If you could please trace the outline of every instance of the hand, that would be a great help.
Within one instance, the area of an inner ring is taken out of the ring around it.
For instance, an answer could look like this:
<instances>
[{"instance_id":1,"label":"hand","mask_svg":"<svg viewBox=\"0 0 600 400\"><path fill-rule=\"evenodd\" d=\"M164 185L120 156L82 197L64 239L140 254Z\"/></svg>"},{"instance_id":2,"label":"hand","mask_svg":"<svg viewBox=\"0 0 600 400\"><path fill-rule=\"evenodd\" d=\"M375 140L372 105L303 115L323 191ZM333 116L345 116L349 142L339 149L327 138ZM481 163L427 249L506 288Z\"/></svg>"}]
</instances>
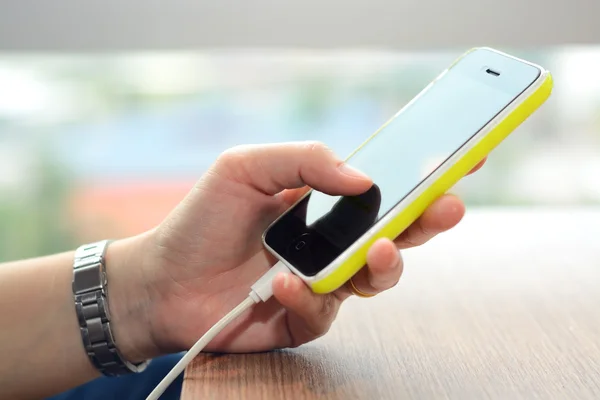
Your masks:
<instances>
[{"instance_id":1,"label":"hand","mask_svg":"<svg viewBox=\"0 0 600 400\"><path fill-rule=\"evenodd\" d=\"M345 164L323 145L310 142L237 147L223 153L182 202L157 228L143 235L113 244L108 253L109 293L115 336L120 347L129 359L138 360L189 348L209 328L247 296L250 286L276 261L263 247L260 236L270 223L297 200L309 187L333 195L356 195L368 190L372 183L369 178ZM344 286L328 295L316 295L294 274L281 274L274 280L274 299L259 304L228 327L207 347L207 351L232 352L250 352L297 346L315 339L328 331L342 303L352 293ZM457 224L464 214L464 204L454 195L444 195L429 207L422 216L394 241L382 239L373 244L367 255L368 266L359 271L353 280L361 291L376 294L393 287L400 280L403 264L398 250L420 245Z\"/></svg>"}]
</instances>

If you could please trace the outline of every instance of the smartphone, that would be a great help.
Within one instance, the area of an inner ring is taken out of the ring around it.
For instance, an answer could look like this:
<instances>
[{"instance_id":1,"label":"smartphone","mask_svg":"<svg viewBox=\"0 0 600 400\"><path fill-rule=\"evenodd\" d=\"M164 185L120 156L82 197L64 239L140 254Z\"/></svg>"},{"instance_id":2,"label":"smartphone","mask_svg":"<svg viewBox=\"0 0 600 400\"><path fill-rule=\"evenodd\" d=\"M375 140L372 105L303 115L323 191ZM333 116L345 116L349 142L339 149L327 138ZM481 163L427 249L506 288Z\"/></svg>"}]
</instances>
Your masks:
<instances>
[{"instance_id":1,"label":"smartphone","mask_svg":"<svg viewBox=\"0 0 600 400\"><path fill-rule=\"evenodd\" d=\"M367 251L374 241L383 237L394 239L421 215L429 205L453 186L519 125L529 117L550 95L553 86L551 74L542 67L493 49L483 47L470 50L459 58L348 157L347 162L371 177L374 185L366 192L357 196L331 196L311 189L296 203L269 226L263 235L263 245L309 285L315 293L328 293L340 287L365 265Z\"/></svg>"}]
</instances>

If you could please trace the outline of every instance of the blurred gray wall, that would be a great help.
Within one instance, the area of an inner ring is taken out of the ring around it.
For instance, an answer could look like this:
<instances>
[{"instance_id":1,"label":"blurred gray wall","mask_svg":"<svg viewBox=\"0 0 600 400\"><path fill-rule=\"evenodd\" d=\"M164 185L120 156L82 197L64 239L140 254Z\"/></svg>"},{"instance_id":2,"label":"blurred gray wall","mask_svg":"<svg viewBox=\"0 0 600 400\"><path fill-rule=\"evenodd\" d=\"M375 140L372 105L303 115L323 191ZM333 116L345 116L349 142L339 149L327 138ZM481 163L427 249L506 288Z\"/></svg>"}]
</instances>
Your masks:
<instances>
[{"instance_id":1,"label":"blurred gray wall","mask_svg":"<svg viewBox=\"0 0 600 400\"><path fill-rule=\"evenodd\" d=\"M307 47L355 47L411 49L482 45L530 47L570 44L586 44L600 42L600 0L421 0L162 0L105 0L101 1L71 0L0 0L0 49L49 50L162 49L212 47L271 47L284 46Z\"/></svg>"}]
</instances>

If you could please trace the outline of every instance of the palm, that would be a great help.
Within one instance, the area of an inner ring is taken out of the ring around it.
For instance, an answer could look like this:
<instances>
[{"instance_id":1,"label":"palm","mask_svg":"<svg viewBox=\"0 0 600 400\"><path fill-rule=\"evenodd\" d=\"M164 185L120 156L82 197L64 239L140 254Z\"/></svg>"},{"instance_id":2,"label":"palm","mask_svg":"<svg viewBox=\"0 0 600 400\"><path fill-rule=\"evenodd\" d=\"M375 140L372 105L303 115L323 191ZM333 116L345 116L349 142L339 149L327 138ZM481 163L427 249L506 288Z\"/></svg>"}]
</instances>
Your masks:
<instances>
[{"instance_id":1,"label":"palm","mask_svg":"<svg viewBox=\"0 0 600 400\"><path fill-rule=\"evenodd\" d=\"M169 297L162 305L157 317L162 326L173 328L167 335L177 337L176 341L187 349L211 326L247 296L250 286L276 261L264 249L260 239L263 232L271 221L297 199L306 189L287 191L276 197L266 196L238 183L220 179L213 179L209 176L201 181L185 202L167 220L159 229L168 230L168 234L161 237L179 238L175 241L164 239L160 246L165 254L171 254L164 264L165 272L173 282ZM310 331L303 327L302 319L293 313L287 312L274 298L267 302L259 304L224 330L206 349L212 351L235 352L260 351L275 348L295 346L312 339ZM195 215L194 219L182 219L179 215ZM193 315L204 316L196 319Z\"/></svg>"}]
</instances>

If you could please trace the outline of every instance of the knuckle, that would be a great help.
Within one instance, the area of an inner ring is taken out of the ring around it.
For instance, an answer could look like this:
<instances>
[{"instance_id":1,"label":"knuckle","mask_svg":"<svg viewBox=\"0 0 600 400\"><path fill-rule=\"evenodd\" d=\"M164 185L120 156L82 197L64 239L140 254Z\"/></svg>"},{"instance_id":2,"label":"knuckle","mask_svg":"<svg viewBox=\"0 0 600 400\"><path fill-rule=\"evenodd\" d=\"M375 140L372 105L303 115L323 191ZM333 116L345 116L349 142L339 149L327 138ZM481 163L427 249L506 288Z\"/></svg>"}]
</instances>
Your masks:
<instances>
[{"instance_id":1,"label":"knuckle","mask_svg":"<svg viewBox=\"0 0 600 400\"><path fill-rule=\"evenodd\" d=\"M312 340L316 339L324 335L328 332L337 313L338 308L334 298L330 296L324 296L321 305L316 314L311 318L312 322L308 326Z\"/></svg>"},{"instance_id":2,"label":"knuckle","mask_svg":"<svg viewBox=\"0 0 600 400\"><path fill-rule=\"evenodd\" d=\"M398 285L398 284L400 281L400 276L396 277L395 278L384 290L388 290L393 288Z\"/></svg>"},{"instance_id":3,"label":"knuckle","mask_svg":"<svg viewBox=\"0 0 600 400\"><path fill-rule=\"evenodd\" d=\"M394 287L399 283L402 273L402 263L397 263L393 270L388 273L383 274L379 276L373 276L369 281L372 288L379 292L390 289Z\"/></svg>"},{"instance_id":4,"label":"knuckle","mask_svg":"<svg viewBox=\"0 0 600 400\"><path fill-rule=\"evenodd\" d=\"M306 150L310 153L317 154L318 156L322 156L331 154L331 150L330 149L327 145L322 142L318 141L309 141L305 143Z\"/></svg>"},{"instance_id":5,"label":"knuckle","mask_svg":"<svg viewBox=\"0 0 600 400\"><path fill-rule=\"evenodd\" d=\"M370 290L369 293L374 292L373 294L377 294L383 290L387 289L388 287L388 282L389 280L384 277L378 277L374 276L369 279L369 286L374 290Z\"/></svg>"},{"instance_id":6,"label":"knuckle","mask_svg":"<svg viewBox=\"0 0 600 400\"><path fill-rule=\"evenodd\" d=\"M217 158L216 163L220 165L228 165L239 162L244 156L248 149L248 146L242 145L238 145L227 149L220 154Z\"/></svg>"},{"instance_id":7,"label":"knuckle","mask_svg":"<svg viewBox=\"0 0 600 400\"><path fill-rule=\"evenodd\" d=\"M433 236L423 225L420 219L408 229L406 230L402 236L402 241L411 247L416 247L425 244Z\"/></svg>"},{"instance_id":8,"label":"knuckle","mask_svg":"<svg viewBox=\"0 0 600 400\"><path fill-rule=\"evenodd\" d=\"M410 247L416 247L422 244L419 239L414 233L414 231L408 229L401 239L405 246Z\"/></svg>"},{"instance_id":9,"label":"knuckle","mask_svg":"<svg viewBox=\"0 0 600 400\"><path fill-rule=\"evenodd\" d=\"M233 180L246 181L252 178L252 174L248 171L252 168L253 160L251 150L253 149L248 145L237 145L226 150L221 153L213 164L211 170L219 175Z\"/></svg>"},{"instance_id":10,"label":"knuckle","mask_svg":"<svg viewBox=\"0 0 600 400\"><path fill-rule=\"evenodd\" d=\"M324 301L323 299L322 306L320 312L320 316L324 319L328 319L334 317L336 312L336 306L333 298L329 296L325 296Z\"/></svg>"},{"instance_id":11,"label":"knuckle","mask_svg":"<svg viewBox=\"0 0 600 400\"><path fill-rule=\"evenodd\" d=\"M377 294L383 291L388 290L392 288L398 283L399 279L399 278L395 277L391 277L389 278L383 279L379 281L376 281L372 283L373 288L377 291Z\"/></svg>"},{"instance_id":12,"label":"knuckle","mask_svg":"<svg viewBox=\"0 0 600 400\"><path fill-rule=\"evenodd\" d=\"M311 332L312 340L318 339L319 338L323 336L329 331L331 326L331 322L329 320L328 322L319 324L316 326L312 327Z\"/></svg>"},{"instance_id":13,"label":"knuckle","mask_svg":"<svg viewBox=\"0 0 600 400\"><path fill-rule=\"evenodd\" d=\"M431 235L430 234L429 230L424 226L423 220L424 219L420 218L417 221L416 226L415 228L417 232L417 236L423 241L423 243L427 241Z\"/></svg>"},{"instance_id":14,"label":"knuckle","mask_svg":"<svg viewBox=\"0 0 600 400\"><path fill-rule=\"evenodd\" d=\"M219 155L214 163L215 167L219 168L228 167L238 162L240 156L239 155L238 150L234 148L231 148L226 150Z\"/></svg>"}]
</instances>

